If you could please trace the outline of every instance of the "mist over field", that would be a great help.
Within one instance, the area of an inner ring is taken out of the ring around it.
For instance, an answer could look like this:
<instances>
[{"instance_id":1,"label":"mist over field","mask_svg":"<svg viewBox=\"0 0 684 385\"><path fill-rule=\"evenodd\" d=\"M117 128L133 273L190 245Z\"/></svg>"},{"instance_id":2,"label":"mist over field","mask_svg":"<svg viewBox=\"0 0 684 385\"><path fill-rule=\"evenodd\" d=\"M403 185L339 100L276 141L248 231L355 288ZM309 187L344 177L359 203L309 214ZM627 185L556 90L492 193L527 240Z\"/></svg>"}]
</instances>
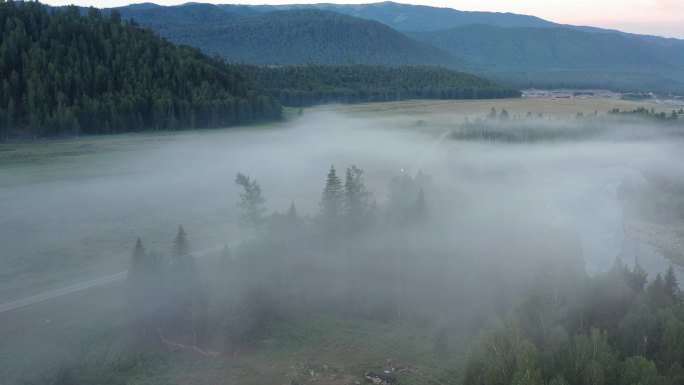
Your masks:
<instances>
[{"instance_id":1,"label":"mist over field","mask_svg":"<svg viewBox=\"0 0 684 385\"><path fill-rule=\"evenodd\" d=\"M0 370L14 382L33 377L32 364L44 361L46 372L78 360L83 342L116 328L142 330L149 321L184 343L236 354L241 342L258 332L252 327L301 310L383 320L394 318L440 332L448 330L468 342L490 318L501 314L539 279L561 281L569 272L585 270L592 275L608 271L618 257L632 267L637 260L650 276L665 272L670 264L656 244L629 231L643 217L635 214L622 190L651 183L653 170L670 183L681 183L682 140L673 129L659 127L646 120L607 120L600 131L588 120L499 122L481 130L512 135L523 126L535 132L571 133L530 140L507 140L499 135L472 135L462 118L446 113L427 116L368 114L356 118L316 108L291 122L258 128L119 136L55 144L56 150L37 144L19 145L0 167L0 304L129 269L133 247L140 236L147 252L156 251L168 262L174 259L173 240L182 224L190 246L189 253L228 246L228 252L219 258L197 258L200 286L208 298L197 314L206 314L202 340L188 340L187 319L159 322L157 310L137 314L140 326L125 320L132 304L153 304L149 296L132 301L122 281L1 313ZM326 198L321 196L333 165L345 192L345 172L358 167L358 211L347 201L326 218ZM257 181L265 199L261 228L241 226L240 187L233 181L239 172ZM657 214L652 210L651 223L662 223ZM118 346L128 337L114 333ZM60 317L60 308L72 316ZM197 334L193 309L193 333Z\"/></svg>"}]
</instances>

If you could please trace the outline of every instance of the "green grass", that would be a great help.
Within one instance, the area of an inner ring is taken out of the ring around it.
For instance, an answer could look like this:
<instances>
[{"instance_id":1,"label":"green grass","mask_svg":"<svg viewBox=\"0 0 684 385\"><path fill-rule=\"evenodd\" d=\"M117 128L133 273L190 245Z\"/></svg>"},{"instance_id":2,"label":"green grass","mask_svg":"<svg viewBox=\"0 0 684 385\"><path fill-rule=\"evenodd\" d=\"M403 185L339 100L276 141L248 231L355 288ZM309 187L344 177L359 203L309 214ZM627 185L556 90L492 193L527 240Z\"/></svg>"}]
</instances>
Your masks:
<instances>
[{"instance_id":1,"label":"green grass","mask_svg":"<svg viewBox=\"0 0 684 385\"><path fill-rule=\"evenodd\" d=\"M306 362L320 366L325 365L343 367L351 374L360 375L369 370L378 371L384 370L388 360L409 363L416 371L412 373L398 374L399 383L415 383L419 379L424 383L433 383L430 378L438 378L445 383L453 383L455 379L460 378L460 364L464 359L463 342L452 336L447 352L443 355L436 354L434 347L437 331L430 327L421 327L398 321L383 322L357 318L345 318L324 314L302 313L287 321L272 325L265 330L252 357L245 357L243 363L251 362Z\"/></svg>"},{"instance_id":2,"label":"green grass","mask_svg":"<svg viewBox=\"0 0 684 385\"><path fill-rule=\"evenodd\" d=\"M160 348L134 349L130 347L113 354L114 339L94 340L84 351L84 359L72 373L84 384L139 385L174 384L229 384L233 385L266 384L300 384L312 382L319 384L350 384L356 382L366 383L363 377L367 371L382 372L389 369L391 365L403 364L410 368L394 373L398 384L459 384L467 344L462 336L452 335L447 337L447 349L441 354L434 353L436 330L431 327L421 327L402 322L384 322L307 312L290 316L285 320L267 325L249 341L217 357L204 357L195 353L171 352Z\"/></svg>"}]
</instances>

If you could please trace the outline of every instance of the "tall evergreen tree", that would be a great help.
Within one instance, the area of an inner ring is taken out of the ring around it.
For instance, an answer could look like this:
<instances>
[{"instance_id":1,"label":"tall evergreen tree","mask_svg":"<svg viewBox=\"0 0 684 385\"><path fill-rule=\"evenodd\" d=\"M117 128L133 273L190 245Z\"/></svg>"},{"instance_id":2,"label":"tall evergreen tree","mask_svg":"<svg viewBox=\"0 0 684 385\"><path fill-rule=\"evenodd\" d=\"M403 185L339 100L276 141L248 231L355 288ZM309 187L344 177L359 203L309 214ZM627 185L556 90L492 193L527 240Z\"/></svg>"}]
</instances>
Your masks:
<instances>
[{"instance_id":1,"label":"tall evergreen tree","mask_svg":"<svg viewBox=\"0 0 684 385\"><path fill-rule=\"evenodd\" d=\"M189 244L186 232L181 224L173 241L172 252L173 260L170 267L169 278L167 284L170 311L166 324L172 333L186 338L186 341L191 341L195 345L204 341L204 335L206 331L206 294L200 279L196 263L189 251Z\"/></svg>"},{"instance_id":2,"label":"tall evergreen tree","mask_svg":"<svg viewBox=\"0 0 684 385\"><path fill-rule=\"evenodd\" d=\"M147 254L143 245L141 238L138 237L136 240L136 243L134 247L134 251L131 260L131 266L136 266L140 264L145 258Z\"/></svg>"},{"instance_id":3,"label":"tall evergreen tree","mask_svg":"<svg viewBox=\"0 0 684 385\"><path fill-rule=\"evenodd\" d=\"M328 236L332 236L340 230L344 200L341 178L337 174L334 166L331 166L328 174L320 203L320 216L324 229Z\"/></svg>"},{"instance_id":4,"label":"tall evergreen tree","mask_svg":"<svg viewBox=\"0 0 684 385\"><path fill-rule=\"evenodd\" d=\"M665 290L672 300L674 304L681 302L681 292L678 285L677 279L675 275L674 270L672 266L670 266L667 271L665 276L664 281Z\"/></svg>"},{"instance_id":5,"label":"tall evergreen tree","mask_svg":"<svg viewBox=\"0 0 684 385\"><path fill-rule=\"evenodd\" d=\"M186 233L182 225L179 225L176 237L175 236L172 250L172 254L173 258L177 261L189 258L191 257L189 249L189 245Z\"/></svg>"},{"instance_id":6,"label":"tall evergreen tree","mask_svg":"<svg viewBox=\"0 0 684 385\"><path fill-rule=\"evenodd\" d=\"M367 222L369 213L371 193L366 189L364 178L364 171L353 165L347 168L345 176L344 191L344 214L346 222L347 231L358 231Z\"/></svg>"},{"instance_id":7,"label":"tall evergreen tree","mask_svg":"<svg viewBox=\"0 0 684 385\"><path fill-rule=\"evenodd\" d=\"M161 259L154 252L147 253L140 238L137 238L133 253L130 261L130 265L127 280L127 296L130 309L134 322L140 334L149 336L154 334L155 328L159 321L160 312L163 305L163 283Z\"/></svg>"},{"instance_id":8,"label":"tall evergreen tree","mask_svg":"<svg viewBox=\"0 0 684 385\"><path fill-rule=\"evenodd\" d=\"M261 188L256 180L251 180L250 177L239 172L235 179L235 183L243 189L239 194L241 199L237 206L243 211L240 215L241 224L246 227L258 232L262 229L265 223L264 214L266 211L265 205L266 199L263 197Z\"/></svg>"}]
</instances>

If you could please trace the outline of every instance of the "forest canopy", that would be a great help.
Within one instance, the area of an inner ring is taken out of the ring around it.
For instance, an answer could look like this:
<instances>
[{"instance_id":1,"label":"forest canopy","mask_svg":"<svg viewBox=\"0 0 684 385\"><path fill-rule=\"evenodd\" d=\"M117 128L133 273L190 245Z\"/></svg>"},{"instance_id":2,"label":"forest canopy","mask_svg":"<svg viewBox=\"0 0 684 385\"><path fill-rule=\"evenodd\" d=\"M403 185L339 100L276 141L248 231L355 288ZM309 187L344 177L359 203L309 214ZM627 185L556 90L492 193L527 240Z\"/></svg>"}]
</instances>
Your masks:
<instances>
[{"instance_id":1,"label":"forest canopy","mask_svg":"<svg viewBox=\"0 0 684 385\"><path fill-rule=\"evenodd\" d=\"M383 102L410 99L487 99L521 97L520 91L507 87L477 76L444 68L424 66L409 66L391 67L372 65L361 65L352 64L340 66L306 65L298 66L272 67L243 66L243 71L254 79L270 96L278 98L282 104L287 106L302 107L325 103Z\"/></svg>"},{"instance_id":2,"label":"forest canopy","mask_svg":"<svg viewBox=\"0 0 684 385\"><path fill-rule=\"evenodd\" d=\"M87 16L82 16L77 7L50 9L37 2L17 3L11 1L0 3L0 19L2 27L0 42L0 73L2 85L0 96L0 133L3 138L15 129L36 136L121 133L130 131L190 129L247 124L256 121L278 119L281 115L280 103L261 93L233 67L203 54L198 49L184 46L177 47L131 22L122 22L119 12L114 11L106 18L98 9L90 8Z\"/></svg>"}]
</instances>

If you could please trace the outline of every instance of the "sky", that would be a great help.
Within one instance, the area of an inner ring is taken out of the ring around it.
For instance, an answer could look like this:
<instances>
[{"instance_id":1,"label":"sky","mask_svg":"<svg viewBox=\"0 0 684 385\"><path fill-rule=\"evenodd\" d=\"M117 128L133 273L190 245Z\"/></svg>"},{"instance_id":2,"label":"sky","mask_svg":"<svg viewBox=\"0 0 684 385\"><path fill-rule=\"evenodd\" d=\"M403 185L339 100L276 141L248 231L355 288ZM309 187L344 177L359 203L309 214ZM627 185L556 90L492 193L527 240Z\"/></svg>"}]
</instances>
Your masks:
<instances>
[{"instance_id":1,"label":"sky","mask_svg":"<svg viewBox=\"0 0 684 385\"><path fill-rule=\"evenodd\" d=\"M452 8L465 11L481 11L508 12L531 15L555 22L567 24L584 25L621 30L627 32L680 38L684 39L684 0L504 0L394 0L398 2ZM225 0L194 0L199 2L245 4L265 4L315 3L326 2L349 4L378 2L382 0L239 0L235 1ZM106 7L120 6L144 0L45 0L44 2L54 5L74 4L87 6ZM174 5L184 3L191 0L145 0L164 5Z\"/></svg>"}]
</instances>

